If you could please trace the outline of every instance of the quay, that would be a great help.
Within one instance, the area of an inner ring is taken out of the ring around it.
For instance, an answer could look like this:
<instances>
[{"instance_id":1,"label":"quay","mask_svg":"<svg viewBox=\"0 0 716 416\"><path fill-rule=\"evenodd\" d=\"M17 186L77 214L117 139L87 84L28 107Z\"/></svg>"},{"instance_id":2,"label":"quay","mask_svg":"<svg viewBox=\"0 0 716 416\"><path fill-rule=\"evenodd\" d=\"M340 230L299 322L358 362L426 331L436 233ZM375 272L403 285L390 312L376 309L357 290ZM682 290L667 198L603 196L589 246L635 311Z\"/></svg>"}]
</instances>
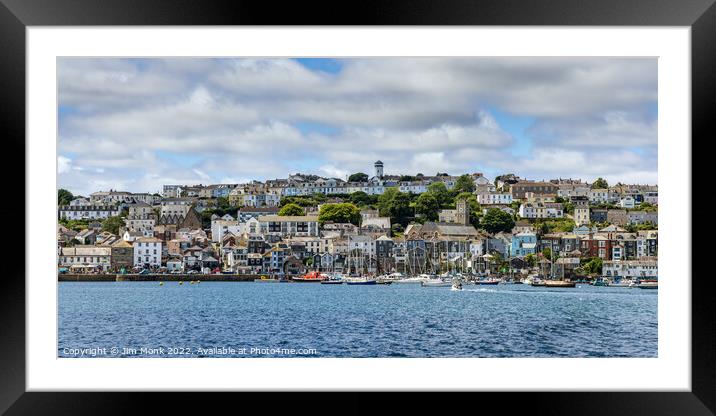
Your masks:
<instances>
[{"instance_id":1,"label":"quay","mask_svg":"<svg viewBox=\"0 0 716 416\"><path fill-rule=\"evenodd\" d=\"M159 274L58 274L58 282L125 282L154 282L165 281L169 282L176 281L183 281L220 282L230 281L237 282L252 282L256 279L258 279L263 275L257 274Z\"/></svg>"}]
</instances>

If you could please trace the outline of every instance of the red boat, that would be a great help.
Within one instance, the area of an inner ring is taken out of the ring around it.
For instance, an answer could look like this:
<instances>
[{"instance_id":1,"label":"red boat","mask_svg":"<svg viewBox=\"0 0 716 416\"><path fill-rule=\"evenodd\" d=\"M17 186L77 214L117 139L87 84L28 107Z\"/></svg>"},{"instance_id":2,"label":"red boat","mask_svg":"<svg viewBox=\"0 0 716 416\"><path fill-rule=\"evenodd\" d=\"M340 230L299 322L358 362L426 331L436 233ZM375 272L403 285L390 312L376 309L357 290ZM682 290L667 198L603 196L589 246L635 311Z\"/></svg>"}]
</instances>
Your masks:
<instances>
[{"instance_id":1,"label":"red boat","mask_svg":"<svg viewBox=\"0 0 716 416\"><path fill-rule=\"evenodd\" d=\"M292 277L292 280L296 282L320 283L321 282L326 279L326 277L318 272L314 271L312 271L300 277Z\"/></svg>"}]
</instances>

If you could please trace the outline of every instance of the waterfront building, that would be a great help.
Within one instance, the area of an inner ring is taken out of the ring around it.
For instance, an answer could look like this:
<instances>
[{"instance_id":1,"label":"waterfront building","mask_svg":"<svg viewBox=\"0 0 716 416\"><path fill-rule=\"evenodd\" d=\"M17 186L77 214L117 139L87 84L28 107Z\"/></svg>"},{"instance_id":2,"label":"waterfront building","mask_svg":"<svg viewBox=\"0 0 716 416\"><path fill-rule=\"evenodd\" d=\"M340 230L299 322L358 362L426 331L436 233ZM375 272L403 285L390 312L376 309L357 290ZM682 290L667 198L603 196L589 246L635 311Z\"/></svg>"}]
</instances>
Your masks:
<instances>
[{"instance_id":1,"label":"waterfront building","mask_svg":"<svg viewBox=\"0 0 716 416\"><path fill-rule=\"evenodd\" d=\"M516 257L523 257L529 254L536 254L537 238L536 234L532 233L520 233L513 236L511 240L509 256Z\"/></svg>"},{"instance_id":2,"label":"waterfront building","mask_svg":"<svg viewBox=\"0 0 716 416\"><path fill-rule=\"evenodd\" d=\"M134 259L133 263L135 267L157 267L161 266L162 252L162 241L153 237L142 237L134 240L133 243L133 251Z\"/></svg>"},{"instance_id":3,"label":"waterfront building","mask_svg":"<svg viewBox=\"0 0 716 416\"><path fill-rule=\"evenodd\" d=\"M375 256L376 252L376 242L372 237L364 235L352 235L348 237L348 251L353 254L357 253L364 256Z\"/></svg>"},{"instance_id":4,"label":"waterfront building","mask_svg":"<svg viewBox=\"0 0 716 416\"><path fill-rule=\"evenodd\" d=\"M615 278L644 279L654 279L658 278L658 261L652 257L651 259L629 260L625 260L603 261L602 274L605 276Z\"/></svg>"},{"instance_id":5,"label":"waterfront building","mask_svg":"<svg viewBox=\"0 0 716 416\"><path fill-rule=\"evenodd\" d=\"M589 235L583 237L580 241L580 246L579 250L584 257L598 257L604 260L610 260L612 251L612 240L609 239L601 235Z\"/></svg>"},{"instance_id":6,"label":"waterfront building","mask_svg":"<svg viewBox=\"0 0 716 416\"><path fill-rule=\"evenodd\" d=\"M110 246L110 264L112 270L119 271L124 268L126 270L130 269L134 264L133 245L121 239Z\"/></svg>"},{"instance_id":7,"label":"waterfront building","mask_svg":"<svg viewBox=\"0 0 716 416\"><path fill-rule=\"evenodd\" d=\"M75 269L102 271L106 271L110 269L111 265L111 248L103 246L101 247L90 245L77 245L72 247L64 247L60 248L58 266L68 268L73 272L73 265Z\"/></svg>"}]
</instances>

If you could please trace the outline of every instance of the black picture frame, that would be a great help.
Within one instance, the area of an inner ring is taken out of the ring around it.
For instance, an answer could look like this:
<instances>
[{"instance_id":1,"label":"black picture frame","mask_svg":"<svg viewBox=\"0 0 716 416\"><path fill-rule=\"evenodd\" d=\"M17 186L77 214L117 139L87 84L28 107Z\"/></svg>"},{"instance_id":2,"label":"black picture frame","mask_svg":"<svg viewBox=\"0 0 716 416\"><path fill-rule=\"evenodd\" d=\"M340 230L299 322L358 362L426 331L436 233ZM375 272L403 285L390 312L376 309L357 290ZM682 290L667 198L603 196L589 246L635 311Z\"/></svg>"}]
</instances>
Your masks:
<instances>
[{"instance_id":1,"label":"black picture frame","mask_svg":"<svg viewBox=\"0 0 716 416\"><path fill-rule=\"evenodd\" d=\"M7 158L20 165L6 170L14 180L24 170L25 138L25 114L26 26L121 25L275 25L316 24L345 25L550 25L637 26L689 26L692 32L692 139L684 138L684 146L706 141L715 132L713 111L716 99L716 7L713 0L678 1L674 0L534 0L357 2L349 7L335 2L206 2L186 0L31 0L0 0L0 92L3 97L0 114ZM442 412L456 411L466 404L481 408L485 404L498 404L500 413L528 412L535 414L603 415L607 414L706 415L716 412L716 327L711 299L714 289L713 276L696 276L692 281L692 392L610 392L476 393L478 397L468 399L394 398L380 404L355 393L342 393L331 398L341 403L341 412L397 411L401 414L438 405ZM0 308L0 410L12 414L124 414L147 411L152 404L179 405L184 412L203 412L227 399L235 408L248 399L215 395L208 400L178 396L176 400L167 396L136 393L25 393L25 265L14 264L11 270L3 271ZM261 394L254 400L272 413L282 408L320 410L317 403L327 400L311 394L296 395L288 400L272 400ZM27 248L31 238L19 229L12 239ZM13 206L13 219L26 210L24 199L17 198Z\"/></svg>"}]
</instances>

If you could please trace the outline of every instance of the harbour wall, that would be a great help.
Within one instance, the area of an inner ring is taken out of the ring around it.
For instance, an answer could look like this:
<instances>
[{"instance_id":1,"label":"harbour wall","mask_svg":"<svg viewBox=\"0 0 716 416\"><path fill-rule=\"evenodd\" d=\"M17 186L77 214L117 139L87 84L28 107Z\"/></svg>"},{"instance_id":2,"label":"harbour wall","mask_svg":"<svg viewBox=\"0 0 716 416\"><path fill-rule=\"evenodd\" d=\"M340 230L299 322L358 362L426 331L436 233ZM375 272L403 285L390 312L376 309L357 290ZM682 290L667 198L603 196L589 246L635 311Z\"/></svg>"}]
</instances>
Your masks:
<instances>
[{"instance_id":1,"label":"harbour wall","mask_svg":"<svg viewBox=\"0 0 716 416\"><path fill-rule=\"evenodd\" d=\"M63 282L106 282L135 281L139 282L162 281L187 281L198 280L203 282L216 281L250 282L261 277L263 275L253 274L177 274L146 274L142 275L138 274L58 274L58 281Z\"/></svg>"}]
</instances>

